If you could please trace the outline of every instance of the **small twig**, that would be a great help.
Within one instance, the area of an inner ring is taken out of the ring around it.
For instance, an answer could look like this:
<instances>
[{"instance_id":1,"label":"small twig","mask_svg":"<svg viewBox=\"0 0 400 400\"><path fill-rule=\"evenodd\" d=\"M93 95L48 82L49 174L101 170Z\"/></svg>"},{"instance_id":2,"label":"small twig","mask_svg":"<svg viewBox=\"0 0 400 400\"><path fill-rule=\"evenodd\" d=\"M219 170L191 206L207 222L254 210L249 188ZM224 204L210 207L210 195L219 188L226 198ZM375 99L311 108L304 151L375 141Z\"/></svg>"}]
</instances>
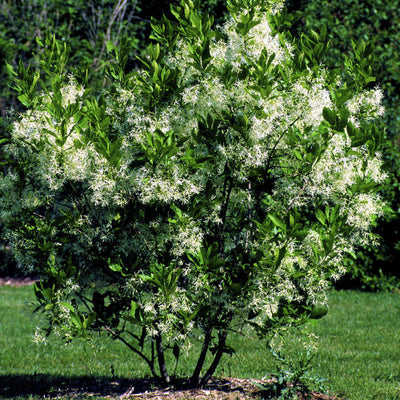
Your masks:
<instances>
[{"instance_id":1,"label":"small twig","mask_svg":"<svg viewBox=\"0 0 400 400\"><path fill-rule=\"evenodd\" d=\"M274 145L271 151L272 151L272 154L276 149L276 148L283 137L288 131L300 118L301 117L297 117L294 121L291 122L288 126L282 133Z\"/></svg>"},{"instance_id":2,"label":"small twig","mask_svg":"<svg viewBox=\"0 0 400 400\"><path fill-rule=\"evenodd\" d=\"M108 25L107 30L100 53L99 57L98 58L99 62L100 62L103 56L103 54L107 44L111 39L111 29L114 23L120 15L122 12L122 17L125 13L127 4L127 0L119 0L111 16L111 18ZM114 44L117 44L118 40L118 36L114 41Z\"/></svg>"}]
</instances>

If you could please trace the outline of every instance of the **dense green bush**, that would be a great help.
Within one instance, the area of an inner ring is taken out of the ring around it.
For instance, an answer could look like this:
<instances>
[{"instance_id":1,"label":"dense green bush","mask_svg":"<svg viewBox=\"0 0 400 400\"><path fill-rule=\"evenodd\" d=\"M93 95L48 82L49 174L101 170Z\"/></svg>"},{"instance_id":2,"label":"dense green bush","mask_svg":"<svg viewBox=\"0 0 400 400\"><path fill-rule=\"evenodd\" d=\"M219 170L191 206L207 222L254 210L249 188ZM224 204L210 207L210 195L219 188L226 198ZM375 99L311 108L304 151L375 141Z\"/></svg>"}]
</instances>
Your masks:
<instances>
[{"instance_id":1,"label":"dense green bush","mask_svg":"<svg viewBox=\"0 0 400 400\"><path fill-rule=\"evenodd\" d=\"M144 37L146 26L146 20L140 16L141 10L137 2L132 2L124 0L55 0L50 2L45 0L10 1L2 0L0 4L0 117L4 117L14 109L19 111L24 108L16 97L16 92L11 89L11 75L8 70L7 63L16 68L21 61L25 65L32 64L33 69L39 67L32 53L39 51L40 47L36 40L42 40L47 36L52 34L69 45L70 51L69 63L65 66L70 72L88 67L89 77L93 90L100 91L105 84L104 75L104 67L109 59L106 47L107 40L117 44L129 35L130 57L133 60L139 48L140 37ZM5 275L23 274L24 272L16 268L7 248L1 240L0 247L0 274ZM9 128L6 118L1 118L0 133L2 138L9 136ZM154 2L146 2L147 7L154 6ZM0 237L2 237L2 227L0 219Z\"/></svg>"},{"instance_id":2,"label":"dense green bush","mask_svg":"<svg viewBox=\"0 0 400 400\"><path fill-rule=\"evenodd\" d=\"M400 2L350 0L340 1L315 0L307 2L289 0L287 4L290 11L303 10L303 19L291 30L295 34L312 29L318 30L326 25L331 45L330 51L324 56L324 63L329 66L343 68L344 57L352 52L352 40L364 39L373 43L376 56L377 80L384 90L386 114L381 123L381 130L386 126L387 138L385 156L387 168L391 176L391 183L382 189L382 194L392 206L395 213L379 221L375 231L384 238L380 248L364 248L359 251L357 261L348 259L350 281L341 283L376 288L391 287L393 281L385 276L400 276L396 261L400 256L399 210L400 206L400 158L399 154L400 110L400 42L398 29L400 16L396 11L400 6ZM135 57L147 44L151 17L160 18L163 13L169 14L169 4L179 2L142 1L130 2L118 0L73 0L48 2L44 0L29 0L22 3L2 0L0 4L0 116L12 106L19 107L13 91L9 89L10 77L4 62L16 66L19 60L34 63L32 52L39 49L36 39L52 33L69 44L71 51L69 69L73 70L77 67L90 66L91 86L98 89L105 85L103 65L109 59L104 46L107 39L117 41L127 36L130 47L128 69L135 67ZM223 21L225 1L221 0L202 1L202 9L211 10L219 23ZM117 19L113 24L113 14Z\"/></svg>"},{"instance_id":3,"label":"dense green bush","mask_svg":"<svg viewBox=\"0 0 400 400\"><path fill-rule=\"evenodd\" d=\"M323 58L324 63L331 68L340 68L345 73L345 59L353 50L352 42L363 40L372 44L375 54L375 69L376 82L371 82L371 86L380 85L384 92L385 114L379 126L382 131L386 129L386 138L384 151L386 168L390 176L389 183L382 188L381 194L392 207L394 214L386 215L377 222L375 232L383 238L379 247L364 247L359 250L356 260L348 259L349 274L339 283L343 286L355 285L371 289L392 289L400 275L398 264L400 257L400 154L400 37L400 13L400 1L372 0L313 0L311 1L290 2L293 11L299 9L303 12L301 21L296 25L296 34L313 29L317 31L326 27L330 44L330 49Z\"/></svg>"},{"instance_id":4,"label":"dense green bush","mask_svg":"<svg viewBox=\"0 0 400 400\"><path fill-rule=\"evenodd\" d=\"M18 269L16 264L4 239L4 228L0 215L0 277L3 276L24 275L28 273L23 271ZM5 119L0 116L0 174L4 172L3 168L6 163L5 157L1 151L1 146L8 141L8 139L10 136L11 126L9 122Z\"/></svg>"}]
</instances>

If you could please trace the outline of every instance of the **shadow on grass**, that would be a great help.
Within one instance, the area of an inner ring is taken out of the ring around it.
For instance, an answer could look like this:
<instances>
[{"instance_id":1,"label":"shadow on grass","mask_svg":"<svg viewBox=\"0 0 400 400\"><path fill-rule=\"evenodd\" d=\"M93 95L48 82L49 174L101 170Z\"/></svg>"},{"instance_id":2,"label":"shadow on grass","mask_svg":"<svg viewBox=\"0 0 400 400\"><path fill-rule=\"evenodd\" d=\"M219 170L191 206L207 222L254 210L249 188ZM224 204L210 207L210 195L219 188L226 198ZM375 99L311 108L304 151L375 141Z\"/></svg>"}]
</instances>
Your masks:
<instances>
[{"instance_id":1,"label":"shadow on grass","mask_svg":"<svg viewBox=\"0 0 400 400\"><path fill-rule=\"evenodd\" d=\"M84 376L78 377L68 377L56 375L41 374L27 375L0 375L0 399L10 399L23 397L36 396L56 397L61 396L73 397L86 396L120 396L131 390L143 392L150 390L153 386L153 381L146 379L134 380L105 377Z\"/></svg>"}]
</instances>

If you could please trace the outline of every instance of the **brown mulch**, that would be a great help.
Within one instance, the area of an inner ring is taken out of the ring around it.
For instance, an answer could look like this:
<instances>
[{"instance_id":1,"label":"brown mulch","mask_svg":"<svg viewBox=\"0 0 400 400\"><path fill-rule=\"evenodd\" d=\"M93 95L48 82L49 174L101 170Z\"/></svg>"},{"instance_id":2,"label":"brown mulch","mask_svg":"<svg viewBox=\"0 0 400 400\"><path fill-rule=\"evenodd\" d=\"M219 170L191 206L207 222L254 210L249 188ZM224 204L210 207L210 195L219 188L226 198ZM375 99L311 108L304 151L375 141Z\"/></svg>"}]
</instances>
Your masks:
<instances>
[{"instance_id":1,"label":"brown mulch","mask_svg":"<svg viewBox=\"0 0 400 400\"><path fill-rule=\"evenodd\" d=\"M8 286L19 287L34 284L38 280L30 277L17 278L15 277L0 277L0 286Z\"/></svg>"},{"instance_id":2,"label":"brown mulch","mask_svg":"<svg viewBox=\"0 0 400 400\"><path fill-rule=\"evenodd\" d=\"M97 396L107 399L136 400L136 399L155 400L250 400L261 399L264 392L260 389L250 379L228 378L213 378L205 389L197 389L189 388L186 380L177 380L168 388L159 386L154 379L139 379L133 380L86 377L78 378L66 378L42 375L34 375L32 376L3 376L4 383L0 390L0 398L8 398L31 395L35 396L42 396L47 399L79 399ZM336 397L312 392L309 400L340 400ZM264 384L270 381L256 381ZM298 400L306 400L301 395Z\"/></svg>"},{"instance_id":3,"label":"brown mulch","mask_svg":"<svg viewBox=\"0 0 400 400\"><path fill-rule=\"evenodd\" d=\"M248 379L230 378L213 378L206 388L202 389L185 389L185 387L174 386L167 388L154 388L150 391L136 390L134 384L129 390L119 397L121 399L141 399L164 400L187 400L191 399L200 400L253 400L262 398L264 392L254 384L254 381ZM337 398L322 394L312 392L309 400L340 400ZM268 381L260 381L259 379L258 383L268 383ZM304 400L300 394L299 400Z\"/></svg>"}]
</instances>

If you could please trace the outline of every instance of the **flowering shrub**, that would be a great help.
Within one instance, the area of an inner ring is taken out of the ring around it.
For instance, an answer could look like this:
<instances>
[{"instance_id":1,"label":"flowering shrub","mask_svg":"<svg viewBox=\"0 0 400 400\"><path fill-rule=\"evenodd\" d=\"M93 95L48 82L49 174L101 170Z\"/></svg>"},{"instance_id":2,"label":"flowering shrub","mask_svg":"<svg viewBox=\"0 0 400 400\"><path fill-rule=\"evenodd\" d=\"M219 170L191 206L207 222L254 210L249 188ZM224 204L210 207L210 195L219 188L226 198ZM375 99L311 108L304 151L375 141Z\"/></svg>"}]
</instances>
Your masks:
<instances>
[{"instance_id":1,"label":"flowering shrub","mask_svg":"<svg viewBox=\"0 0 400 400\"><path fill-rule=\"evenodd\" d=\"M43 279L35 287L36 296L49 321L48 328L68 340L75 336L85 337L92 331L107 331L144 359L155 376L157 361L164 383L170 380L164 353L170 348L177 360L197 336L203 344L191 377L193 385L206 384L224 353L233 351L225 343L232 325L250 325L264 338L281 326L297 324L324 314L321 310L329 280L338 278L344 271L341 261L345 253L352 253L353 246L370 241L369 223L383 212L384 207L374 188L385 180L378 149L381 134L373 123L382 113L380 89L361 89L371 81L368 48L362 47L355 53L360 62L351 64L353 79L344 83L324 69L319 60L327 49L323 32L292 41L284 28L289 25L280 2L230 0L228 4L230 16L224 26L213 29L213 19L189 0L172 9L176 22L164 18L153 25L153 39L140 71L125 75L126 52L108 45L116 60L108 69L114 84L102 98L92 98L80 79L65 73L67 49L54 40L48 40L40 57L41 73L51 77L51 87L38 94L35 88L42 79L21 67L15 73L15 86L28 110L14 123L11 141L4 146L9 162L7 173L0 179L0 208L14 255L20 264L40 269ZM211 363L200 379L208 351L214 355Z\"/></svg>"},{"instance_id":2,"label":"flowering shrub","mask_svg":"<svg viewBox=\"0 0 400 400\"><path fill-rule=\"evenodd\" d=\"M349 257L345 262L347 271L345 276L336 285L340 287L357 287L369 290L383 290L392 291L399 287L400 279L398 260L400 256L400 232L399 228L400 196L400 89L400 73L399 31L400 15L396 11L400 6L398 0L394 2L365 0L315 0L293 3L293 8L302 10L302 23L297 24L296 34L311 27L316 30L326 25L331 48L321 61L329 68L340 68L344 73L343 64L347 54L351 53L352 43L362 39L371 43L374 50L376 78L384 93L382 103L385 108L385 114L377 125L379 130L385 128L385 138L381 151L383 155L384 167L389 176L387 182L380 190L382 198L394 211L385 215L376 222L373 232L381 236L379 247L366 245L359 248L357 252L357 261Z\"/></svg>"}]
</instances>

